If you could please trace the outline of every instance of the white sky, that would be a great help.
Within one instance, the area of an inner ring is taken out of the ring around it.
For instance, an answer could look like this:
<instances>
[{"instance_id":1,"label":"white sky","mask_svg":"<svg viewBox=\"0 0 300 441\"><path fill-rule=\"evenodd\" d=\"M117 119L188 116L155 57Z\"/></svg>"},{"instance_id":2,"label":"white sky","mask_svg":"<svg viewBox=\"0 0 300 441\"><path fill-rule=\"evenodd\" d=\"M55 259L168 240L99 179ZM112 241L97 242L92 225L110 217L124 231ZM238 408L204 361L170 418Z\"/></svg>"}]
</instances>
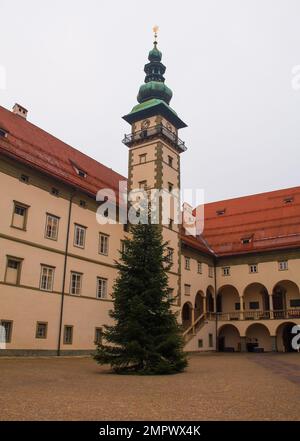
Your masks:
<instances>
[{"instance_id":1,"label":"white sky","mask_svg":"<svg viewBox=\"0 0 300 441\"><path fill-rule=\"evenodd\" d=\"M182 155L182 186L186 188L204 188L206 201L222 199L299 185L300 141L300 91L292 88L292 68L300 64L300 0L159 0L109 0L60 0L43 1L33 0L0 0L0 70L6 70L6 89L0 88L0 104L10 109L16 101L28 108L30 121L124 175L127 175L127 149L121 142L123 135L130 132L130 127L120 118L135 106L138 89L144 80L143 68L153 41L152 28L155 23L160 26L159 45L166 67L166 84L174 91L171 105L189 127L181 131L180 136L187 143L188 151Z\"/></svg>"}]
</instances>

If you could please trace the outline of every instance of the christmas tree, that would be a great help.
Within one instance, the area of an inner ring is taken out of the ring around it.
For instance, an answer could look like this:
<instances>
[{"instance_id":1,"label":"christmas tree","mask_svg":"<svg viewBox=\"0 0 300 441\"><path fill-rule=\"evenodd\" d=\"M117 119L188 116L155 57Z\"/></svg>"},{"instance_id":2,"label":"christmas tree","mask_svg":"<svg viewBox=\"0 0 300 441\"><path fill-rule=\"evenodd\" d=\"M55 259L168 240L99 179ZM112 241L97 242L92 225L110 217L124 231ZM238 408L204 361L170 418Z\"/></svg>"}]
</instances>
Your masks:
<instances>
[{"instance_id":1,"label":"christmas tree","mask_svg":"<svg viewBox=\"0 0 300 441\"><path fill-rule=\"evenodd\" d=\"M183 350L183 340L180 326L171 307L173 299L169 298L168 280L167 273L171 266L167 256L166 244L162 241L161 226L150 224L141 224L131 226L132 237L124 240L120 261L116 263L119 272L113 291L114 308L109 315L115 320L113 325L104 327L101 343L98 344L96 353L94 357L99 364L110 364L115 373L160 374L170 374L183 371L187 364L186 356Z\"/></svg>"}]
</instances>

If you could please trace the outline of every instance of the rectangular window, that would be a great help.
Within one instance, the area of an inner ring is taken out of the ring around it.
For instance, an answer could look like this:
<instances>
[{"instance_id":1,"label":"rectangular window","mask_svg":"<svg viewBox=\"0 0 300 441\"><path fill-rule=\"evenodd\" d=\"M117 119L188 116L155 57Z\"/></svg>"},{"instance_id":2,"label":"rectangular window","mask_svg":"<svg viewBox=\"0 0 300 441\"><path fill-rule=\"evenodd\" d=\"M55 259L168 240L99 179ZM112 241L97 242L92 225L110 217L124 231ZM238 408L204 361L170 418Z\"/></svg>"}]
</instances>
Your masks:
<instances>
[{"instance_id":1,"label":"rectangular window","mask_svg":"<svg viewBox=\"0 0 300 441\"><path fill-rule=\"evenodd\" d=\"M210 333L209 336L209 346L211 349L214 345L213 338L213 334Z\"/></svg>"},{"instance_id":2,"label":"rectangular window","mask_svg":"<svg viewBox=\"0 0 300 441\"><path fill-rule=\"evenodd\" d=\"M168 182L168 191L171 193L172 192L174 187L172 183Z\"/></svg>"},{"instance_id":3,"label":"rectangular window","mask_svg":"<svg viewBox=\"0 0 300 441\"><path fill-rule=\"evenodd\" d=\"M171 167L173 167L173 158L170 156L168 156L168 165Z\"/></svg>"},{"instance_id":4,"label":"rectangular window","mask_svg":"<svg viewBox=\"0 0 300 441\"><path fill-rule=\"evenodd\" d=\"M252 301L254 302L249 302L249 309L252 310L258 310L259 308L259 302L257 301Z\"/></svg>"},{"instance_id":5,"label":"rectangular window","mask_svg":"<svg viewBox=\"0 0 300 441\"><path fill-rule=\"evenodd\" d=\"M97 344L101 344L102 340L102 335L103 329L100 327L96 327L95 330L95 335L94 344L99 345Z\"/></svg>"},{"instance_id":6,"label":"rectangular window","mask_svg":"<svg viewBox=\"0 0 300 441\"><path fill-rule=\"evenodd\" d=\"M85 244L86 228L77 224L75 224L74 237L74 246L82 248L84 248Z\"/></svg>"},{"instance_id":7,"label":"rectangular window","mask_svg":"<svg viewBox=\"0 0 300 441\"><path fill-rule=\"evenodd\" d=\"M211 279L214 275L214 270L212 266L209 266L208 269L208 275Z\"/></svg>"},{"instance_id":8,"label":"rectangular window","mask_svg":"<svg viewBox=\"0 0 300 441\"><path fill-rule=\"evenodd\" d=\"M49 214L46 215L46 220L45 237L49 239L56 240L57 240L58 236L59 217Z\"/></svg>"},{"instance_id":9,"label":"rectangular window","mask_svg":"<svg viewBox=\"0 0 300 441\"><path fill-rule=\"evenodd\" d=\"M223 266L222 271L223 276L230 276L230 267L224 267Z\"/></svg>"},{"instance_id":10,"label":"rectangular window","mask_svg":"<svg viewBox=\"0 0 300 441\"><path fill-rule=\"evenodd\" d=\"M5 282L11 284L18 285L20 282L20 272L22 259L19 259L11 257L7 257L7 265L5 277Z\"/></svg>"},{"instance_id":11,"label":"rectangular window","mask_svg":"<svg viewBox=\"0 0 300 441\"><path fill-rule=\"evenodd\" d=\"M290 302L290 307L292 308L296 308L300 307L300 299L291 299Z\"/></svg>"},{"instance_id":12,"label":"rectangular window","mask_svg":"<svg viewBox=\"0 0 300 441\"><path fill-rule=\"evenodd\" d=\"M146 180L144 181L140 181L139 184L139 189L144 190L148 189L147 188L147 182Z\"/></svg>"},{"instance_id":13,"label":"rectangular window","mask_svg":"<svg viewBox=\"0 0 300 441\"><path fill-rule=\"evenodd\" d=\"M199 262L198 260L197 265L197 270L198 274L202 274L202 262Z\"/></svg>"},{"instance_id":14,"label":"rectangular window","mask_svg":"<svg viewBox=\"0 0 300 441\"><path fill-rule=\"evenodd\" d=\"M97 298L99 299L103 299L107 298L107 279L98 277L97 280Z\"/></svg>"},{"instance_id":15,"label":"rectangular window","mask_svg":"<svg viewBox=\"0 0 300 441\"><path fill-rule=\"evenodd\" d=\"M72 344L73 340L73 326L67 325L65 325L64 328L64 338L63 340L64 344Z\"/></svg>"},{"instance_id":16,"label":"rectangular window","mask_svg":"<svg viewBox=\"0 0 300 441\"><path fill-rule=\"evenodd\" d=\"M258 265L256 264L250 264L249 267L249 272L252 273L257 273L258 271Z\"/></svg>"},{"instance_id":17,"label":"rectangular window","mask_svg":"<svg viewBox=\"0 0 300 441\"><path fill-rule=\"evenodd\" d=\"M12 339L12 334L13 322L10 320L0 320L0 324L4 329L4 342L6 343L10 343Z\"/></svg>"},{"instance_id":18,"label":"rectangular window","mask_svg":"<svg viewBox=\"0 0 300 441\"><path fill-rule=\"evenodd\" d=\"M174 298L174 289L172 288L168 288L168 299L172 301Z\"/></svg>"},{"instance_id":19,"label":"rectangular window","mask_svg":"<svg viewBox=\"0 0 300 441\"><path fill-rule=\"evenodd\" d=\"M27 219L28 211L29 206L14 201L14 207L13 211L12 224L11 226L16 228L25 230L26 228Z\"/></svg>"},{"instance_id":20,"label":"rectangular window","mask_svg":"<svg viewBox=\"0 0 300 441\"><path fill-rule=\"evenodd\" d=\"M167 262L172 263L173 263L174 251L174 249L172 248L167 248Z\"/></svg>"},{"instance_id":21,"label":"rectangular window","mask_svg":"<svg viewBox=\"0 0 300 441\"><path fill-rule=\"evenodd\" d=\"M288 261L284 260L286 261L279 261L278 263L278 267L279 271L283 271L288 270Z\"/></svg>"},{"instance_id":22,"label":"rectangular window","mask_svg":"<svg viewBox=\"0 0 300 441\"><path fill-rule=\"evenodd\" d=\"M184 294L188 296L190 295L191 287L191 285L187 284L185 284L184 287Z\"/></svg>"},{"instance_id":23,"label":"rectangular window","mask_svg":"<svg viewBox=\"0 0 300 441\"><path fill-rule=\"evenodd\" d=\"M71 272L71 278L70 289L70 293L73 295L79 295L81 294L82 280L82 274L80 273L75 272Z\"/></svg>"},{"instance_id":24,"label":"rectangular window","mask_svg":"<svg viewBox=\"0 0 300 441\"><path fill-rule=\"evenodd\" d=\"M47 326L48 326L46 322L37 322L36 331L36 338L42 339L46 339L47 337Z\"/></svg>"},{"instance_id":25,"label":"rectangular window","mask_svg":"<svg viewBox=\"0 0 300 441\"><path fill-rule=\"evenodd\" d=\"M235 303L235 310L238 311L240 310L240 302L236 302L238 303Z\"/></svg>"},{"instance_id":26,"label":"rectangular window","mask_svg":"<svg viewBox=\"0 0 300 441\"><path fill-rule=\"evenodd\" d=\"M185 268L186 270L190 270L190 257L185 257Z\"/></svg>"},{"instance_id":27,"label":"rectangular window","mask_svg":"<svg viewBox=\"0 0 300 441\"><path fill-rule=\"evenodd\" d=\"M198 339L198 348L203 348L203 339Z\"/></svg>"},{"instance_id":28,"label":"rectangular window","mask_svg":"<svg viewBox=\"0 0 300 441\"><path fill-rule=\"evenodd\" d=\"M146 156L148 155L144 154L140 154L142 155L139 155L140 163L141 164L146 162Z\"/></svg>"},{"instance_id":29,"label":"rectangular window","mask_svg":"<svg viewBox=\"0 0 300 441\"><path fill-rule=\"evenodd\" d=\"M53 290L54 272L54 267L50 267L45 265L42 265L41 268L40 287L41 290L46 291L51 291Z\"/></svg>"},{"instance_id":30,"label":"rectangular window","mask_svg":"<svg viewBox=\"0 0 300 441\"><path fill-rule=\"evenodd\" d=\"M106 255L108 255L108 244L109 236L101 233L99 235L99 254Z\"/></svg>"}]
</instances>

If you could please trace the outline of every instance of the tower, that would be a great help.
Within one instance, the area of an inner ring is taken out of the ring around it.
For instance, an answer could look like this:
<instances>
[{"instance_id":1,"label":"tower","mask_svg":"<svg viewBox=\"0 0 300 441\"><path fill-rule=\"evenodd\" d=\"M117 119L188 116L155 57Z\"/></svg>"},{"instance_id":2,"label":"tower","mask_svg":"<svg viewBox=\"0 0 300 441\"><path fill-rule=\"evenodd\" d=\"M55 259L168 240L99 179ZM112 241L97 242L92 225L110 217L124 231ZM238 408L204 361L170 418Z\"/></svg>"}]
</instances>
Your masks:
<instances>
[{"instance_id":1,"label":"tower","mask_svg":"<svg viewBox=\"0 0 300 441\"><path fill-rule=\"evenodd\" d=\"M166 85L164 76L166 69L162 62L162 54L157 46L157 28L154 28L154 45L148 56L148 63L145 64L144 71L146 75L144 83L140 87L137 98L138 104L134 106L130 113L122 117L131 125L131 133L123 138L123 142L129 149L128 186L128 191L135 189L143 189L149 192L155 189L169 195L170 207L178 206L180 212L180 200L179 196L180 184L180 154L186 150L185 143L178 138L178 130L187 126L169 105L173 95L171 89ZM167 219L163 214L162 199L160 197L158 222L162 225L163 239L168 242L168 255L173 264L169 274L170 295L177 297L179 305L181 280L180 275L180 225L176 216L176 209L171 208Z\"/></svg>"}]
</instances>

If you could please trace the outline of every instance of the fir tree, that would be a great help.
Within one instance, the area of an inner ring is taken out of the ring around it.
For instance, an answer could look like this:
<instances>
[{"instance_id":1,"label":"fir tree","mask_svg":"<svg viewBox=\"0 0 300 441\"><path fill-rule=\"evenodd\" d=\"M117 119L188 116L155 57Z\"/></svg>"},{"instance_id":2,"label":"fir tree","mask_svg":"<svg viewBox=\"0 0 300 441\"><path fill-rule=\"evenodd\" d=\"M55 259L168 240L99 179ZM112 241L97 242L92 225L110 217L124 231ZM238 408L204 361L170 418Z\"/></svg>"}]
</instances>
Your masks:
<instances>
[{"instance_id":1,"label":"fir tree","mask_svg":"<svg viewBox=\"0 0 300 441\"><path fill-rule=\"evenodd\" d=\"M114 325L105 327L102 335L103 339L97 348L95 359L99 364L110 364L113 370L118 373L161 374L170 374L183 371L187 364L186 356L183 350L183 340L180 326L177 321L176 314L172 311L169 296L167 271L170 267L166 255L166 244L162 240L161 227L152 224L146 225L139 224L131 227L132 238L124 240L124 250L121 254L120 262L116 262L119 273L113 291L114 308L109 314L114 320Z\"/></svg>"}]
</instances>

